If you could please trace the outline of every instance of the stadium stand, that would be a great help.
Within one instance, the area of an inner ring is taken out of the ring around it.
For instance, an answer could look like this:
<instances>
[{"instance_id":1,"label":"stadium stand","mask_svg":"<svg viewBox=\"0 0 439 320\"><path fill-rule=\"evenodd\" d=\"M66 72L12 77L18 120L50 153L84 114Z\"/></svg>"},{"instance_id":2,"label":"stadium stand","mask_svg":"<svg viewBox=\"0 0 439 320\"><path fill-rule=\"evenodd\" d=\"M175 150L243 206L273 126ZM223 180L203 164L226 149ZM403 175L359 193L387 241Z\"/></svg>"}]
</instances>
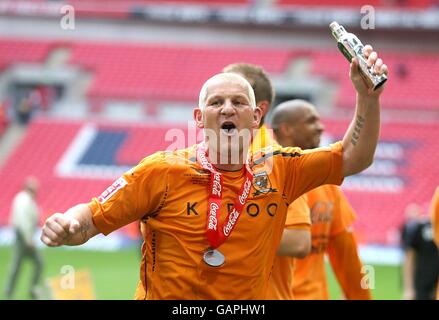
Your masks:
<instances>
[{"instance_id":1,"label":"stadium stand","mask_svg":"<svg viewBox=\"0 0 439 320\"><path fill-rule=\"evenodd\" d=\"M126 45L122 46L112 43L74 43L72 49L70 63L82 66L94 72L95 79L89 93L90 97L110 97L132 99L193 100L206 78L215 73L227 64L238 61L245 61L262 65L270 72L279 73L286 69L291 53L287 50L266 49L262 50L249 50L245 48L234 48L220 49L211 47L148 45Z\"/></svg>"},{"instance_id":2,"label":"stadium stand","mask_svg":"<svg viewBox=\"0 0 439 320\"><path fill-rule=\"evenodd\" d=\"M361 235L362 239L368 243L376 243L393 244L392 234L400 225L404 218L403 212L408 203L415 202L427 207L435 187L439 173L437 162L439 155L439 150L433 147L439 134L439 130L436 123L387 123L381 129L379 146L372 167L361 174L346 178L343 184L343 188L359 216L356 228ZM341 138L348 123L342 121L324 120L327 131L337 138Z\"/></svg>"},{"instance_id":3,"label":"stadium stand","mask_svg":"<svg viewBox=\"0 0 439 320\"><path fill-rule=\"evenodd\" d=\"M42 192L39 199L43 209L44 217L54 210L64 210L76 203L90 200L91 195L99 195L112 181L118 174L102 177L102 167L111 165L121 167L119 174L129 167L136 164L144 157L156 151L165 149L170 143L163 140L163 135L170 127L159 128L155 126L113 125L97 124L96 133L90 141L82 157L71 163L72 170L61 177L58 168L68 149L83 127L80 122L68 121L42 120L32 121L23 140L0 170L0 177L8 182L8 188L0 196L0 203L10 203L15 193L20 189L25 177L32 174L37 176L41 183ZM7 223L9 214L9 206L0 206L0 225ZM81 171L85 167L89 168L90 175L84 175Z\"/></svg>"},{"instance_id":4,"label":"stadium stand","mask_svg":"<svg viewBox=\"0 0 439 320\"><path fill-rule=\"evenodd\" d=\"M108 19L119 20L127 20L138 15L142 9L148 6L155 7L166 5L171 8L175 8L179 9L190 6L216 9L221 7L232 8L250 7L252 1L248 0L190 0L186 1L180 0L164 0L162 1L152 0L79 0L61 1L39 0L3 0L3 6L0 6L0 11L12 15L20 15L24 12L28 15L55 15L60 11L63 6L69 6L75 10L75 16L86 18ZM64 7L63 12L67 12L68 7Z\"/></svg>"},{"instance_id":5,"label":"stadium stand","mask_svg":"<svg viewBox=\"0 0 439 320\"><path fill-rule=\"evenodd\" d=\"M337 107L350 108L355 100L350 81L346 74L338 72L347 63L337 50L273 49L219 48L204 46L158 45L126 44L122 46L114 43L60 42L52 41L12 40L0 39L0 64L3 70L8 66L18 62L27 62L42 63L52 49L65 46L71 49L70 64L78 66L93 74L94 79L88 91L89 98L112 98L132 100L146 100L193 101L204 80L227 64L238 61L244 61L261 65L272 74L283 74L295 58L308 58L311 63L311 74L327 78L339 84ZM435 75L439 73L439 62L434 54L424 53L407 53L383 52L391 73L392 80L388 85L382 104L384 108L426 110L439 109L439 80Z\"/></svg>"},{"instance_id":6,"label":"stadium stand","mask_svg":"<svg viewBox=\"0 0 439 320\"><path fill-rule=\"evenodd\" d=\"M439 62L435 54L423 53L406 53L384 52L382 54L389 68L392 79L386 87L386 93L382 99L382 104L384 108L405 109L428 109L430 110L439 108L439 92L437 89L439 85L435 75L439 72ZM316 51L309 52L312 58L312 73L322 75L339 83L339 87L337 101L337 106L347 108L351 108L355 100L354 92L350 90L351 84L347 75L339 72L340 68L345 67L347 62L336 50ZM423 78L423 82L418 80Z\"/></svg>"},{"instance_id":7,"label":"stadium stand","mask_svg":"<svg viewBox=\"0 0 439 320\"><path fill-rule=\"evenodd\" d=\"M337 107L351 108L355 100L350 81L346 74L339 72L347 63L337 50L274 49L220 48L204 46L159 45L126 44L122 46L114 43L61 42L38 42L26 40L14 41L0 39L1 62L5 66L20 61L42 63L52 48L67 46L71 51L70 64L79 66L93 74L94 79L88 91L89 98L112 98L132 100L148 100L192 101L197 96L199 88L204 80L227 64L238 61L244 61L261 65L272 74L283 74L296 57L310 59L311 67L311 74L327 78L339 84ZM439 73L439 62L434 54L424 53L407 53L385 52L386 61L391 71L392 81L388 84L386 94L383 98L383 107L397 109L417 109L433 110L439 107L438 79L435 75ZM420 77L426 81L420 82Z\"/></svg>"},{"instance_id":8,"label":"stadium stand","mask_svg":"<svg viewBox=\"0 0 439 320\"><path fill-rule=\"evenodd\" d=\"M219 6L242 5L251 5L258 1L246 0L71 0L63 2L81 8L100 7L104 11L110 8L127 9L134 6L167 4L174 5L200 5ZM361 0L346 1L340 0L274 0L273 4L280 7L286 8L294 6L319 7L360 7L366 4L380 8L399 8L422 9L429 8L437 4L432 0L395 0L391 1L381 0L371 0L366 3ZM38 3L51 2L48 0L29 0L26 2L33 2Z\"/></svg>"},{"instance_id":9,"label":"stadium stand","mask_svg":"<svg viewBox=\"0 0 439 320\"><path fill-rule=\"evenodd\" d=\"M15 63L25 62L30 63L42 63L47 56L51 49L51 42L44 42L32 40L24 39L0 39L0 71L5 70L9 66Z\"/></svg>"}]
</instances>

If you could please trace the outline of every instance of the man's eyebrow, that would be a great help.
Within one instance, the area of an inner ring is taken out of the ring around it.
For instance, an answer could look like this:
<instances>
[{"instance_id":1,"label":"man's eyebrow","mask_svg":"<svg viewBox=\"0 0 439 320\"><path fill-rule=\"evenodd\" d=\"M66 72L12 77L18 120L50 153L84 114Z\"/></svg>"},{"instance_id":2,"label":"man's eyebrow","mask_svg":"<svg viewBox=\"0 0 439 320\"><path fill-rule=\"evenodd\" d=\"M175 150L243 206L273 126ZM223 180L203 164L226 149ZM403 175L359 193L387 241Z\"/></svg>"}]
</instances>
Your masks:
<instances>
[{"instance_id":1,"label":"man's eyebrow","mask_svg":"<svg viewBox=\"0 0 439 320\"><path fill-rule=\"evenodd\" d=\"M223 97L222 95L214 94L215 95L207 96L206 101L209 101L214 99L218 99L218 98L222 99Z\"/></svg>"},{"instance_id":2,"label":"man's eyebrow","mask_svg":"<svg viewBox=\"0 0 439 320\"><path fill-rule=\"evenodd\" d=\"M244 98L248 101L250 101L250 99L246 94L242 93L233 93L235 94L231 94L230 97L231 98L235 98L233 99L240 98Z\"/></svg>"}]
</instances>

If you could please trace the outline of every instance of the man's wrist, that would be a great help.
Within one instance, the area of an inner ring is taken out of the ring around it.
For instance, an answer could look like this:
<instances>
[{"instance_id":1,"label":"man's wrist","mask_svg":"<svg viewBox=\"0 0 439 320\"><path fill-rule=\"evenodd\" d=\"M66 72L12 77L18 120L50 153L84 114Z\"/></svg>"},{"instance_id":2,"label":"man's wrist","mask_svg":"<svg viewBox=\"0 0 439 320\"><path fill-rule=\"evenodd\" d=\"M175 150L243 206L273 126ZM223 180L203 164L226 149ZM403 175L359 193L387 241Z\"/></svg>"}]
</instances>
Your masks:
<instances>
[{"instance_id":1,"label":"man's wrist","mask_svg":"<svg viewBox=\"0 0 439 320\"><path fill-rule=\"evenodd\" d=\"M357 101L359 105L372 106L379 106L379 96L369 94L365 94L357 93Z\"/></svg>"}]
</instances>

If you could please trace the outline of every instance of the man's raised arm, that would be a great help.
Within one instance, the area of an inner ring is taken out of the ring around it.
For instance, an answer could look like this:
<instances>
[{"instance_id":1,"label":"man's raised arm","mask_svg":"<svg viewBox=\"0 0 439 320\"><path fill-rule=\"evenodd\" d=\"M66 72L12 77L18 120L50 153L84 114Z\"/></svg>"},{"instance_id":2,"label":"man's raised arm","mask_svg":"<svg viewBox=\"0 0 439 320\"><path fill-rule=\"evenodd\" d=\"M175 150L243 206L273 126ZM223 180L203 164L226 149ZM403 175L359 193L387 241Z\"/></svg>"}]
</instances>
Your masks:
<instances>
[{"instance_id":1,"label":"man's raised arm","mask_svg":"<svg viewBox=\"0 0 439 320\"><path fill-rule=\"evenodd\" d=\"M80 245L86 242L94 236L100 233L94 224L92 218L92 213L87 204L78 204L65 212L64 214L60 213L56 213L47 219L42 229L41 241L48 246L54 247L64 245L69 245L71 246Z\"/></svg>"},{"instance_id":2,"label":"man's raised arm","mask_svg":"<svg viewBox=\"0 0 439 320\"><path fill-rule=\"evenodd\" d=\"M343 139L343 175L346 176L352 175L365 169L372 164L379 136L380 122L380 108L379 97L383 90L383 86L374 91L368 88L360 73L358 66L358 61L355 57L351 63L350 74L351 80L357 92L356 111L353 119ZM388 70L382 60L378 58L377 54L370 45L366 45L363 50L364 54L367 59L368 66L374 65L375 74L387 74Z\"/></svg>"}]
</instances>

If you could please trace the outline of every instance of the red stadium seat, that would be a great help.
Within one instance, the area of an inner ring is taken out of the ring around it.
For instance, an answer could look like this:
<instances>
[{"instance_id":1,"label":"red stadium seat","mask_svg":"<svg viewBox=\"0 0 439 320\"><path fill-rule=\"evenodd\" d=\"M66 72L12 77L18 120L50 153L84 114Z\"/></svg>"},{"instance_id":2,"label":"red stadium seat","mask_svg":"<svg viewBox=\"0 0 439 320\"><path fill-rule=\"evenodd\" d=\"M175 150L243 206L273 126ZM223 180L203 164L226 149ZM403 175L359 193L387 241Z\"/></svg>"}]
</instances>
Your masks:
<instances>
[{"instance_id":1,"label":"red stadium seat","mask_svg":"<svg viewBox=\"0 0 439 320\"><path fill-rule=\"evenodd\" d=\"M45 59L52 49L59 47L68 47L71 51L70 63L78 66L92 75L93 81L87 92L92 101L99 101L99 105L106 99L161 101L195 101L200 87L207 78L221 70L225 65L235 62L245 62L259 64L272 74L283 74L295 58L302 57L310 60L312 74L330 80L338 85L336 105L342 108L351 108L355 101L355 93L346 72L339 72L347 68L347 61L335 48L331 50L301 49L269 49L237 47L219 49L212 46L187 45L121 44L110 42L93 43L83 42L59 42L20 40L4 40L0 41L0 66L7 66L21 62L43 63ZM390 69L389 81L382 102L383 108L392 109L435 110L439 109L439 81L436 76L439 72L439 62L434 54L424 53L410 53L380 52Z\"/></svg>"},{"instance_id":2,"label":"red stadium seat","mask_svg":"<svg viewBox=\"0 0 439 320\"><path fill-rule=\"evenodd\" d=\"M195 46L135 45L129 44L122 46L112 43L76 43L72 48L72 56L70 63L82 66L94 73L94 82L88 93L93 97L113 97L123 99L152 99L193 101L197 97L199 89L206 79L218 72L228 64L239 61L259 64L265 67L270 72L279 73L286 69L291 54L289 50L270 49L226 48L220 50L216 48L204 46Z\"/></svg>"},{"instance_id":3,"label":"red stadium seat","mask_svg":"<svg viewBox=\"0 0 439 320\"><path fill-rule=\"evenodd\" d=\"M26 39L25 40L21 39L20 40L12 39L1 39L0 44L0 71L15 63L43 63L52 48L50 42L30 40Z\"/></svg>"}]
</instances>

